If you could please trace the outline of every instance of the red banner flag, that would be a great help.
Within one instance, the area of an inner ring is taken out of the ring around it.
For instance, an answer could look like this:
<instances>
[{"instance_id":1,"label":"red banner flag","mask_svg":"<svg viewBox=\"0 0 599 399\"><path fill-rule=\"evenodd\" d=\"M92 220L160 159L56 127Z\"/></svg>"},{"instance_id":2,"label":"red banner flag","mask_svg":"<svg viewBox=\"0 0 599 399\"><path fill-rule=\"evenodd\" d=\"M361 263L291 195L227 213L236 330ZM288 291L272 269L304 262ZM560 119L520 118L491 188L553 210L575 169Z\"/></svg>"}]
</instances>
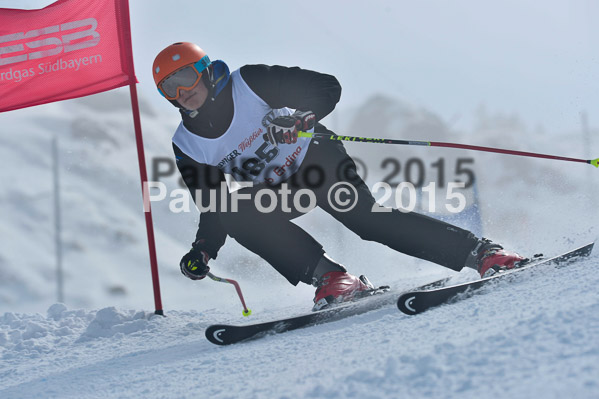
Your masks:
<instances>
[{"instance_id":1,"label":"red banner flag","mask_svg":"<svg viewBox=\"0 0 599 399\"><path fill-rule=\"evenodd\" d=\"M96 0L92 1L70 0L59 0L45 8L37 10L0 9L0 112L89 95L123 86L136 82L133 65L128 5L128 0Z\"/></svg>"}]
</instances>

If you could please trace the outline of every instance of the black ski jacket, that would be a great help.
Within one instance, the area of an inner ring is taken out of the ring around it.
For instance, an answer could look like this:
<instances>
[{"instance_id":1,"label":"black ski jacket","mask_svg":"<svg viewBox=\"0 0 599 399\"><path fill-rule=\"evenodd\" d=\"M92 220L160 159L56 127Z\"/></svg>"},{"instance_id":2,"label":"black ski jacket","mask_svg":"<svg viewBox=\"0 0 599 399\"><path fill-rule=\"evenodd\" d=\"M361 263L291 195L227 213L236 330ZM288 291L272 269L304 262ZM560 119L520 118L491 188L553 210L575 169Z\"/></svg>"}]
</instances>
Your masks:
<instances>
[{"instance_id":1,"label":"black ski jacket","mask_svg":"<svg viewBox=\"0 0 599 399\"><path fill-rule=\"evenodd\" d=\"M295 67L256 65L245 65L240 70L241 75L250 88L273 109L287 107L304 111L309 110L315 113L318 121L332 112L340 98L341 87L337 79L333 76ZM190 132L206 138L215 138L224 134L230 125L234 111L232 93L232 83L230 79L214 101L207 102L199 111L198 115L193 118L183 111L181 113L184 125ZM220 184L224 179L224 175L217 167L197 162L185 154L173 143L173 147L179 171L194 200L200 201L207 206L209 202L209 190L217 190L216 198L220 200ZM195 242L202 242L202 247L214 260L220 248L224 245L227 234L220 222L218 212L202 212ZM326 128L318 123L314 131L327 132ZM201 190L202 198L196 198L196 190Z\"/></svg>"}]
</instances>

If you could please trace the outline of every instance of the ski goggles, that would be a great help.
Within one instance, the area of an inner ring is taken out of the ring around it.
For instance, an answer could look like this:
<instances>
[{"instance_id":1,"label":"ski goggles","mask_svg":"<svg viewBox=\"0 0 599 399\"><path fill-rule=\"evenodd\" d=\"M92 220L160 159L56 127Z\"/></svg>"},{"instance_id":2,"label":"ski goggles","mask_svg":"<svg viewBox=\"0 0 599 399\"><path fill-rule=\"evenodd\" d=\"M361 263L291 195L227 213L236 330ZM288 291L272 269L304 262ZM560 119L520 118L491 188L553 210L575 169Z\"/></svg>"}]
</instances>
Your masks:
<instances>
[{"instance_id":1,"label":"ski goggles","mask_svg":"<svg viewBox=\"0 0 599 399\"><path fill-rule=\"evenodd\" d=\"M158 90L163 96L169 100L177 100L180 96L180 89L191 90L197 86L201 79L204 71L211 63L207 55L194 64L188 65L178 70L164 79L158 86Z\"/></svg>"}]
</instances>

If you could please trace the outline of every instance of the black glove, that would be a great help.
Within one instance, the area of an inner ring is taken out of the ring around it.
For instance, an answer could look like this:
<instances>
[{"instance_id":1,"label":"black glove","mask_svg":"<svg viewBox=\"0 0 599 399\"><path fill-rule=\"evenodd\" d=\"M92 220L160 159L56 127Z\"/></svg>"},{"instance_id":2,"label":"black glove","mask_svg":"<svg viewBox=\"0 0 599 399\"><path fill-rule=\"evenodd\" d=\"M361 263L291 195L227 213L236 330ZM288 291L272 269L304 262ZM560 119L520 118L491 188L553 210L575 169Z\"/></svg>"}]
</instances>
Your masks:
<instances>
[{"instance_id":1,"label":"black glove","mask_svg":"<svg viewBox=\"0 0 599 399\"><path fill-rule=\"evenodd\" d=\"M207 264L210 258L208 254L198 246L194 245L191 250L181 259L180 268L183 275L193 280L200 280L204 278L210 270Z\"/></svg>"},{"instance_id":2,"label":"black glove","mask_svg":"<svg viewBox=\"0 0 599 399\"><path fill-rule=\"evenodd\" d=\"M308 131L314 127L316 120L316 115L311 111L299 111L299 110L288 116L281 116L277 117L271 122L267 128L267 132L264 136L264 140L276 146L279 143L291 144L297 142L298 134L299 131Z\"/></svg>"}]
</instances>

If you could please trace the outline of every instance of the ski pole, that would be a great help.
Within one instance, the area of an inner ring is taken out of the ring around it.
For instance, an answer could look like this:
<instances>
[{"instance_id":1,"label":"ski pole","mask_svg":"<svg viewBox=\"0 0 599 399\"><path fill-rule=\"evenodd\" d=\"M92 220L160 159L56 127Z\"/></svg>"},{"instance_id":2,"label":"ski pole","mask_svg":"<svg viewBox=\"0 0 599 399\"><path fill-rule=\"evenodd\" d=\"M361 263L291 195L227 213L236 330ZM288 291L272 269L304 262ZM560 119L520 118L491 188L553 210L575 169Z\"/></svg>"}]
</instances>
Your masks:
<instances>
[{"instance_id":1,"label":"ski pole","mask_svg":"<svg viewBox=\"0 0 599 399\"><path fill-rule=\"evenodd\" d=\"M538 153L519 151L489 147L462 144L441 142L421 141L416 141L376 138L370 138L351 136L342 136L334 134L314 133L299 131L297 137L305 137L319 139L343 141L362 142L385 144L414 145L421 146L441 147L465 149L487 152L499 153L511 155L559 160L572 162L587 163L599 168L599 158L590 160L542 154Z\"/></svg>"},{"instance_id":2,"label":"ski pole","mask_svg":"<svg viewBox=\"0 0 599 399\"><path fill-rule=\"evenodd\" d=\"M247 308L239 285L235 280L223 278L216 276L208 271L207 276L213 280L219 282L226 283L234 285L241 302L243 306L243 311L242 313L244 317L251 315L251 310Z\"/></svg>"}]
</instances>

